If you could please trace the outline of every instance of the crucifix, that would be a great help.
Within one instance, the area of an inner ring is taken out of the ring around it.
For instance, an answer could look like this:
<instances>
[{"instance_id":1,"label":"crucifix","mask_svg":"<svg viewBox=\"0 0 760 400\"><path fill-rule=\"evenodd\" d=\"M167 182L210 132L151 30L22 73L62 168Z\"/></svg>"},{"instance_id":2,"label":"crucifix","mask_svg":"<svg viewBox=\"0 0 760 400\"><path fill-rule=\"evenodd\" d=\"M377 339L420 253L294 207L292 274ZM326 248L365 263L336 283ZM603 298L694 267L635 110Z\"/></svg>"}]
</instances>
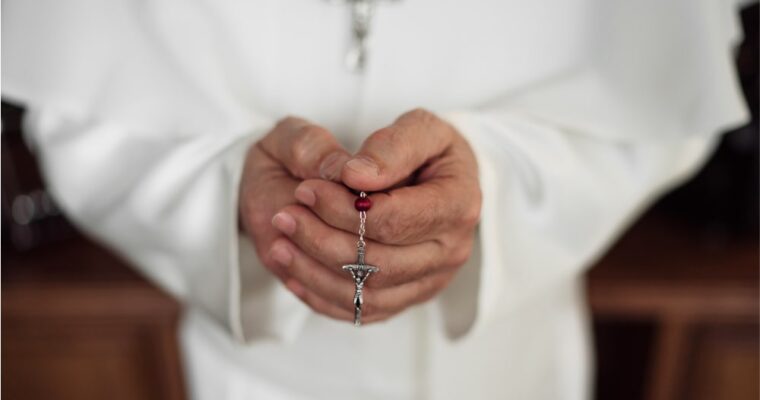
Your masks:
<instances>
[{"instance_id":1,"label":"crucifix","mask_svg":"<svg viewBox=\"0 0 760 400\"><path fill-rule=\"evenodd\" d=\"M337 1L331 0L334 4L338 2L350 6L351 10L352 43L350 49L346 55L345 62L348 69L353 72L359 73L363 72L367 59L367 38L369 34L370 25L374 11L374 4L382 0L341 0Z\"/></svg>"},{"instance_id":2,"label":"crucifix","mask_svg":"<svg viewBox=\"0 0 760 400\"><path fill-rule=\"evenodd\" d=\"M349 264L342 267L346 271L350 272L354 280L355 286L355 293L353 301L355 310L354 323L355 327L361 325L361 309L363 302L362 292L364 283L371 273L377 272L380 270L375 266L366 264L364 259L365 253L364 245L360 245L357 247L358 257L357 264Z\"/></svg>"}]
</instances>

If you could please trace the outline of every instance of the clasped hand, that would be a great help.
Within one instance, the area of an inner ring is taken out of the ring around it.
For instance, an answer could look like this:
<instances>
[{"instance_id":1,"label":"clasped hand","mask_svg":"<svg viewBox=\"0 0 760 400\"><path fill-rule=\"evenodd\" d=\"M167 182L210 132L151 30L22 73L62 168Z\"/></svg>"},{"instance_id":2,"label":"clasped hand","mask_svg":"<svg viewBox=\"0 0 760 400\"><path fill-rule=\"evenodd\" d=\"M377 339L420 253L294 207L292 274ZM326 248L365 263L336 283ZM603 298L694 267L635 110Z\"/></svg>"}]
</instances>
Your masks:
<instances>
[{"instance_id":1,"label":"clasped hand","mask_svg":"<svg viewBox=\"0 0 760 400\"><path fill-rule=\"evenodd\" d=\"M340 266L356 262L358 214L353 206L357 191L369 192L373 205L367 216L367 246L366 263L381 267L367 282L364 290L363 323L385 320L411 306L431 299L449 283L471 253L475 229L480 213L481 197L476 160L466 140L450 125L428 111L417 109L404 114L392 124L375 132L367 138L356 155L350 155L327 130L302 119L290 117L282 120L262 139L251 147L247 155L240 187L239 212L242 224L264 266L280 279L286 287L316 312L341 320L353 321L354 283Z\"/></svg>"}]
</instances>

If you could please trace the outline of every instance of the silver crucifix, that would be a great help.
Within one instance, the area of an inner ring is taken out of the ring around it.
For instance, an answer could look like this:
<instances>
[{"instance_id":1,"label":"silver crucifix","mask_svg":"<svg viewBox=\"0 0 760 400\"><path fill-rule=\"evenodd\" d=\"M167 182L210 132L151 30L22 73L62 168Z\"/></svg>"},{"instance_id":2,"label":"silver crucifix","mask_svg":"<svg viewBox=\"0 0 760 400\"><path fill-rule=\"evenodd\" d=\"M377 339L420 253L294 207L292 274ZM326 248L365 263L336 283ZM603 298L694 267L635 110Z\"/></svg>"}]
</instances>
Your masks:
<instances>
[{"instance_id":1,"label":"silver crucifix","mask_svg":"<svg viewBox=\"0 0 760 400\"><path fill-rule=\"evenodd\" d=\"M368 49L367 40L374 11L375 4L381 0L332 0L329 2L347 4L351 9L351 19L352 41L351 47L346 55L345 62L348 69L353 72L360 73L364 70L367 60Z\"/></svg>"},{"instance_id":2,"label":"silver crucifix","mask_svg":"<svg viewBox=\"0 0 760 400\"><path fill-rule=\"evenodd\" d=\"M364 260L365 250L363 243L362 245L357 247L358 259L356 264L349 264L342 267L345 270L350 272L353 278L355 285L355 293L353 301L354 307L354 326L361 326L361 310L363 303L363 299L362 295L364 283L371 273L378 272L379 268L378 267L366 264Z\"/></svg>"}]
</instances>

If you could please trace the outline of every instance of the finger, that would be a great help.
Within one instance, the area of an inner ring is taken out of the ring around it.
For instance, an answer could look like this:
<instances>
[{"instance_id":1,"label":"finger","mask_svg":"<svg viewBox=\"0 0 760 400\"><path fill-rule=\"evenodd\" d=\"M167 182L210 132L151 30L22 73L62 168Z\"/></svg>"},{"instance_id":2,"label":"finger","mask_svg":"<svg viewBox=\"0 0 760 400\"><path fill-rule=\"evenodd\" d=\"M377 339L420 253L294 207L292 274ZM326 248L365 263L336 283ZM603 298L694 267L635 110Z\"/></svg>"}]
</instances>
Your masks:
<instances>
[{"instance_id":1,"label":"finger","mask_svg":"<svg viewBox=\"0 0 760 400\"><path fill-rule=\"evenodd\" d=\"M274 242L271 250L273 259L290 271L288 275L297 281L306 288L335 306L347 311L353 312L352 301L355 287L348 274L342 275L321 265L316 261L301 251L291 242L286 238L281 238Z\"/></svg>"},{"instance_id":2,"label":"finger","mask_svg":"<svg viewBox=\"0 0 760 400\"><path fill-rule=\"evenodd\" d=\"M356 190L371 191L384 190L405 179L430 160L444 153L449 147L455 135L454 128L428 111L419 109L407 113L398 118L392 125L377 131L368 137L357 154L344 165L341 176L343 183Z\"/></svg>"},{"instance_id":3,"label":"finger","mask_svg":"<svg viewBox=\"0 0 760 400\"><path fill-rule=\"evenodd\" d=\"M285 253L289 255L283 258L277 257L290 272L293 280L306 291L316 298L308 303L320 303L320 309L333 309L328 314L340 319L352 318L354 309L353 300L355 287L348 275L344 276L337 275L302 252L286 239L280 239L274 244L273 251ZM364 300L362 308L363 322L375 321L385 319L405 309L410 306L430 299L436 293L445 287L454 275L453 271L447 271L430 275L401 285L388 288L365 287L363 296ZM303 299L301 291L291 289L295 294ZM290 282L285 285L290 288L295 285ZM367 282L374 278L378 275L372 275Z\"/></svg>"},{"instance_id":4,"label":"finger","mask_svg":"<svg viewBox=\"0 0 760 400\"><path fill-rule=\"evenodd\" d=\"M339 276L299 250L286 239L279 239L273 246L272 250L278 262L290 271L291 280L285 284L290 290L309 305L319 308L321 312L334 318L353 321L354 306L353 301L355 286L349 275ZM367 322L386 318L391 315L380 308L379 303L369 309L363 308L363 321Z\"/></svg>"},{"instance_id":5,"label":"finger","mask_svg":"<svg viewBox=\"0 0 760 400\"><path fill-rule=\"evenodd\" d=\"M338 143L337 139L324 128L303 119L292 117L287 117L278 122L274 129L261 140L258 145L273 158L283 164L291 174L302 179L311 178L319 178L331 180L338 180L343 166L350 157L349 153Z\"/></svg>"},{"instance_id":6,"label":"finger","mask_svg":"<svg viewBox=\"0 0 760 400\"><path fill-rule=\"evenodd\" d=\"M301 296L298 296L303 302L316 312L337 320L347 321L353 323L354 319L354 315L353 310L349 312L338 307L328 302L319 296L307 289ZM392 315L386 314L368 314L363 308L361 320L363 326L376 322L385 320Z\"/></svg>"},{"instance_id":7,"label":"finger","mask_svg":"<svg viewBox=\"0 0 760 400\"><path fill-rule=\"evenodd\" d=\"M329 227L309 210L301 206L287 206L273 218L273 225L286 235L301 250L336 273L343 273L342 266L356 263L356 235ZM416 279L440 269L454 268L453 261L439 242L431 241L409 246L390 246L371 241L367 241L366 263L380 267L380 272L375 274L367 286L378 287L389 287Z\"/></svg>"},{"instance_id":8,"label":"finger","mask_svg":"<svg viewBox=\"0 0 760 400\"><path fill-rule=\"evenodd\" d=\"M279 278L284 281L288 278L287 273L269 258L268 254L272 244L278 237L283 237L282 233L272 227L271 221L276 212L283 207L295 203L293 191L298 182L282 169L281 165L272 159L258 148L253 146L246 160L243 176L240 185L239 197L240 221L245 231L253 244L262 264Z\"/></svg>"},{"instance_id":9,"label":"finger","mask_svg":"<svg viewBox=\"0 0 760 400\"><path fill-rule=\"evenodd\" d=\"M314 311L334 319L346 321L353 321L353 313L339 307L327 301L315 293L308 289L304 289L297 293L292 290L296 296ZM292 286L293 282L289 282L288 286Z\"/></svg>"},{"instance_id":10,"label":"finger","mask_svg":"<svg viewBox=\"0 0 760 400\"><path fill-rule=\"evenodd\" d=\"M431 299L449 284L451 280L455 275L455 271L442 271L401 285L388 288L377 289L368 287L364 289L364 301L362 309L363 316L370 318L381 318L396 315L410 307L427 301Z\"/></svg>"},{"instance_id":11,"label":"finger","mask_svg":"<svg viewBox=\"0 0 760 400\"><path fill-rule=\"evenodd\" d=\"M366 237L385 244L402 245L421 243L436 238L442 233L453 229L472 228L478 223L480 212L480 192L477 180L450 177L428 181L417 185L398 188L386 193L377 191L369 196L372 202L371 210L367 212ZM358 228L358 217L353 205L357 196L344 186L331 182L320 180L307 180L300 183L293 194L297 200L311 209L322 220L330 226L349 232L355 232Z\"/></svg>"}]
</instances>

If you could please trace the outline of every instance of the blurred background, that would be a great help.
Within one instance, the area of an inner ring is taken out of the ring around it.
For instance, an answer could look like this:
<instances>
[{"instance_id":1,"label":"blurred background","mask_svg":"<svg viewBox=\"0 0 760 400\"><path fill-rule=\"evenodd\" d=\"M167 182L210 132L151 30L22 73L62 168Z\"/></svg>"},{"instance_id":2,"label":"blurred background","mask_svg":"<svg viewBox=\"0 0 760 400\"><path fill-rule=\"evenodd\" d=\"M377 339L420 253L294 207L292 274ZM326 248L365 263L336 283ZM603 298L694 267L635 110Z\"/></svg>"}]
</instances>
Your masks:
<instances>
[{"instance_id":1,"label":"blurred background","mask_svg":"<svg viewBox=\"0 0 760 400\"><path fill-rule=\"evenodd\" d=\"M742 12L745 39L737 56L737 66L752 115L751 124L726 134L718 150L700 175L660 200L618 242L588 274L588 295L593 317L597 368L596 399L709 399L754 400L760 398L760 369L758 335L758 180L758 7L756 3ZM181 307L106 250L81 234L61 215L45 189L34 158L25 145L22 133L23 109L2 102L2 393L6 399L185 399L176 332Z\"/></svg>"}]
</instances>

